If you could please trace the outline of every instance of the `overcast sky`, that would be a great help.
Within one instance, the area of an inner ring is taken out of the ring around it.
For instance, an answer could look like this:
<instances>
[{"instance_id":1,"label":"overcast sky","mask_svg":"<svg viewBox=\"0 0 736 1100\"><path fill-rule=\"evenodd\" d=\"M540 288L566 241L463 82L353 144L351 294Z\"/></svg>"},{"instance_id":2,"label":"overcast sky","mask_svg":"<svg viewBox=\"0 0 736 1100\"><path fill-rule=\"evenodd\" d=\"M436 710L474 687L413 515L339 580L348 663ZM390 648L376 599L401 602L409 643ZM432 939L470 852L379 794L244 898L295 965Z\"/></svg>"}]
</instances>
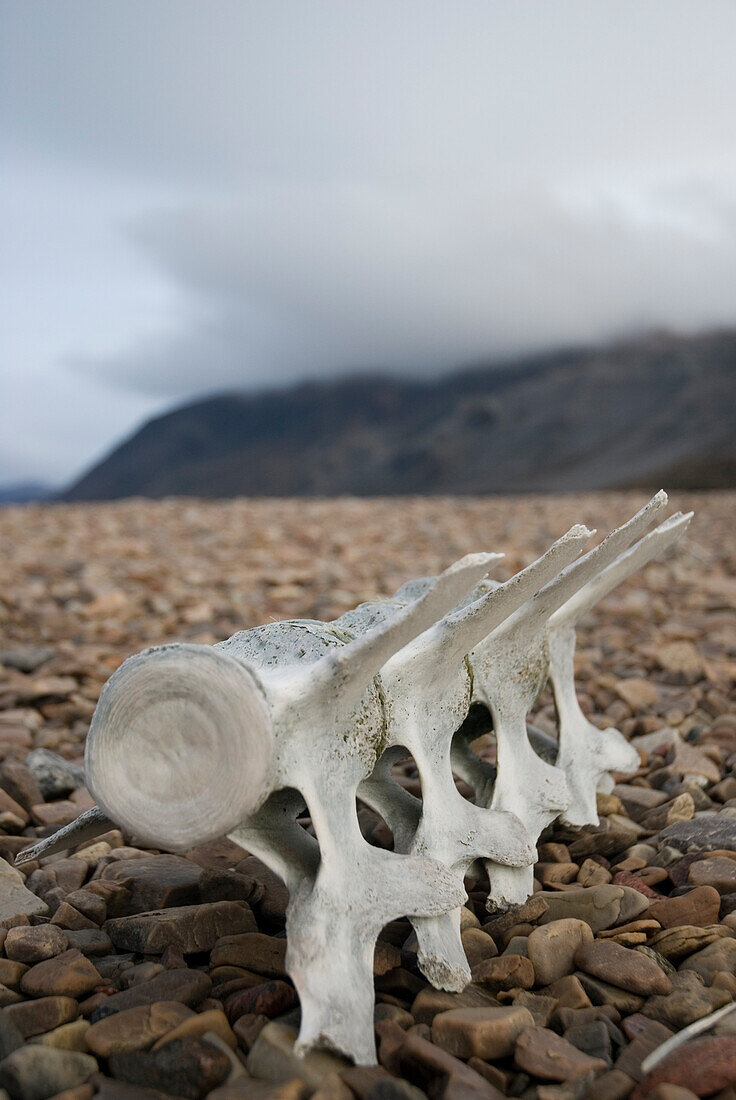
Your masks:
<instances>
[{"instance_id":1,"label":"overcast sky","mask_svg":"<svg viewBox=\"0 0 736 1100\"><path fill-rule=\"evenodd\" d=\"M2 389L0 393L0 483L31 477L60 483L80 471L149 415L193 395L225 388L252 388L363 369L426 374L471 361L665 326L687 331L736 321L736 3L728 0L12 0L0 0L2 92Z\"/></svg>"}]
</instances>

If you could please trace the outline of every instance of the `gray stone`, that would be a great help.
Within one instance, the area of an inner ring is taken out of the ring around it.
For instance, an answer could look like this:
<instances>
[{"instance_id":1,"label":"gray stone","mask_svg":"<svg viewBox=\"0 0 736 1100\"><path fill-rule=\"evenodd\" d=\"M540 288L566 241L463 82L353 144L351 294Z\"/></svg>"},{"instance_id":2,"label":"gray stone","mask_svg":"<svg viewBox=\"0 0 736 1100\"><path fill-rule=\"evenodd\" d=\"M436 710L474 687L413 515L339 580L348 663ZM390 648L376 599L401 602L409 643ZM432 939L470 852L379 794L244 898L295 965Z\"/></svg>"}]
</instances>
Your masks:
<instances>
[{"instance_id":1,"label":"gray stone","mask_svg":"<svg viewBox=\"0 0 736 1100\"><path fill-rule=\"evenodd\" d=\"M24 1038L22 1033L12 1021L4 1012L0 1012L0 1062L15 1050L20 1048L24 1042Z\"/></svg>"},{"instance_id":2,"label":"gray stone","mask_svg":"<svg viewBox=\"0 0 736 1100\"><path fill-rule=\"evenodd\" d=\"M327 1051L313 1050L300 1057L295 1054L293 1048L298 1033L293 1028L273 1020L262 1029L248 1056L247 1069L253 1076L272 1081L282 1081L298 1078L313 1089L317 1089L324 1077L333 1072L339 1072L346 1067L347 1061Z\"/></svg>"},{"instance_id":3,"label":"gray stone","mask_svg":"<svg viewBox=\"0 0 736 1100\"><path fill-rule=\"evenodd\" d=\"M23 646L0 650L0 665L25 673L32 673L55 655L55 651L52 647L44 646Z\"/></svg>"},{"instance_id":4,"label":"gray stone","mask_svg":"<svg viewBox=\"0 0 736 1100\"><path fill-rule=\"evenodd\" d=\"M230 1058L213 1044L194 1037L173 1039L155 1051L131 1051L110 1055L109 1062L111 1071L115 1077L135 1085L150 1086L189 1100L199 1100L221 1084L231 1069Z\"/></svg>"},{"instance_id":5,"label":"gray stone","mask_svg":"<svg viewBox=\"0 0 736 1100\"><path fill-rule=\"evenodd\" d=\"M98 1069L98 1062L89 1055L74 1051L63 1050L40 1044L28 1044L9 1055L0 1065L0 1085L6 1089L13 1100L45 1100L65 1090L74 1088L86 1082Z\"/></svg>"},{"instance_id":6,"label":"gray stone","mask_svg":"<svg viewBox=\"0 0 736 1100\"><path fill-rule=\"evenodd\" d=\"M565 918L576 918L588 924L593 932L604 930L620 923L625 923L635 919L648 908L649 900L637 891L628 887L608 884L602 884L586 888L561 892L545 892L541 895L547 904L547 909L538 920L541 925Z\"/></svg>"},{"instance_id":7,"label":"gray stone","mask_svg":"<svg viewBox=\"0 0 736 1100\"><path fill-rule=\"evenodd\" d=\"M47 924L34 926L20 926L9 930L4 945L5 953L9 959L31 965L54 957L65 951L69 945L66 933L54 925Z\"/></svg>"},{"instance_id":8,"label":"gray stone","mask_svg":"<svg viewBox=\"0 0 736 1100\"><path fill-rule=\"evenodd\" d=\"M30 752L26 757L24 762L36 779L45 800L50 800L62 798L85 784L84 769L48 749L39 748Z\"/></svg>"},{"instance_id":9,"label":"gray stone","mask_svg":"<svg viewBox=\"0 0 736 1100\"><path fill-rule=\"evenodd\" d=\"M159 973L150 980L109 997L97 1008L90 1018L92 1024L112 1014L138 1005L151 1004L158 1001L175 1001L188 1005L195 1005L209 995L212 983L208 975L200 971L187 969L175 969Z\"/></svg>"},{"instance_id":10,"label":"gray stone","mask_svg":"<svg viewBox=\"0 0 736 1100\"><path fill-rule=\"evenodd\" d=\"M49 907L26 887L23 875L3 859L0 858L0 923L11 921L16 917L23 914L30 915L45 914Z\"/></svg>"},{"instance_id":11,"label":"gray stone","mask_svg":"<svg viewBox=\"0 0 736 1100\"><path fill-rule=\"evenodd\" d=\"M724 937L689 956L680 966L680 971L694 971L702 978L706 985L710 985L718 972L723 971L730 973L736 973L736 939Z\"/></svg>"},{"instance_id":12,"label":"gray stone","mask_svg":"<svg viewBox=\"0 0 736 1100\"><path fill-rule=\"evenodd\" d=\"M663 840L672 844L682 852L699 851L708 851L720 849L736 850L736 818L725 813L714 813L706 812L698 815L689 821L677 822L664 828L659 835Z\"/></svg>"},{"instance_id":13,"label":"gray stone","mask_svg":"<svg viewBox=\"0 0 736 1100\"><path fill-rule=\"evenodd\" d=\"M169 946L177 947L184 954L211 950L222 937L256 931L257 927L252 913L246 902L220 901L212 903L171 908L114 919L105 923L104 930L117 948L144 954L160 954Z\"/></svg>"}]
</instances>

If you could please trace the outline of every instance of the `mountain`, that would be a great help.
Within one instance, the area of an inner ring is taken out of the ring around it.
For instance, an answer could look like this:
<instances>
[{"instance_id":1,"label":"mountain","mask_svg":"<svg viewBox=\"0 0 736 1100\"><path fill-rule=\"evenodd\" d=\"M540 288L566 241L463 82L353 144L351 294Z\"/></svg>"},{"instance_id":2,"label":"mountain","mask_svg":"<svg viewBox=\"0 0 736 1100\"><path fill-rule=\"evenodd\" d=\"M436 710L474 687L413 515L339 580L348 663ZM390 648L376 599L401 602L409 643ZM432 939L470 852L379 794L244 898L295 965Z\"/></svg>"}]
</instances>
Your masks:
<instances>
[{"instance_id":1,"label":"mountain","mask_svg":"<svg viewBox=\"0 0 736 1100\"><path fill-rule=\"evenodd\" d=\"M736 330L688 337L657 333L603 348L581 348L458 372L433 381L394 380L383 377L352 377L252 395L233 393L203 398L150 421L61 495L66 500L102 500L137 495L156 497L185 494L212 498L239 495L440 494L577 490L666 484L669 489L736 487Z\"/></svg>"},{"instance_id":2,"label":"mountain","mask_svg":"<svg viewBox=\"0 0 736 1100\"><path fill-rule=\"evenodd\" d=\"M0 505L7 504L21 504L46 500L53 494L50 486L37 482L18 482L12 483L0 484Z\"/></svg>"}]
</instances>

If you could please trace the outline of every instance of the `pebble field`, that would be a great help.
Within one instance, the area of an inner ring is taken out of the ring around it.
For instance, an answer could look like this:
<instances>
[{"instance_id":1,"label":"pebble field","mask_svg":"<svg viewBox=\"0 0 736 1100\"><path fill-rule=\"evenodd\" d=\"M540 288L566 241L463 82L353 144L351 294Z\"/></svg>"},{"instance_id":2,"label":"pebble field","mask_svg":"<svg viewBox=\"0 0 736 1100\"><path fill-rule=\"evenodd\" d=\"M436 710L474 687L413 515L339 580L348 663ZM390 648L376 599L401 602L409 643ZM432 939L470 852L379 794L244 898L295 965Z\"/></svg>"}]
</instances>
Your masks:
<instances>
[{"instance_id":1,"label":"pebble field","mask_svg":"<svg viewBox=\"0 0 736 1100\"><path fill-rule=\"evenodd\" d=\"M504 579L539 555L574 522L596 527L600 538L639 509L649 494L616 492L559 496L316 500L134 501L94 505L33 505L0 510L0 1100L175 1097L268 1100L495 1100L504 1095L529 1100L693 1100L694 1096L736 1100L736 1011L675 1048L646 1073L643 1061L674 1034L736 1001L736 493L673 494L670 510L695 510L691 526L673 555L646 567L602 602L580 625L575 664L583 711L600 727L616 726L640 751L641 769L598 798L600 826L576 830L556 823L540 839L533 897L509 913L487 912L482 881L467 880L462 937L474 980L460 995L435 991L419 973L409 921L395 921L382 932L374 959L378 1066L356 1068L331 1051L293 1054L300 1006L284 968L286 888L262 863L225 839L180 856L144 849L115 829L78 850L14 868L16 854L92 805L81 768L86 733L102 685L125 657L147 646L173 640L210 643L271 619L335 617L361 601L389 594L410 577L435 574L467 551L492 550L507 554L494 576ZM380 817L359 806L360 825L370 843L391 847L391 833ZM556 731L552 695L543 691L530 718L548 734ZM415 792L418 778L409 759L395 769L397 780ZM483 735L473 747L492 762L493 736Z\"/></svg>"}]
</instances>

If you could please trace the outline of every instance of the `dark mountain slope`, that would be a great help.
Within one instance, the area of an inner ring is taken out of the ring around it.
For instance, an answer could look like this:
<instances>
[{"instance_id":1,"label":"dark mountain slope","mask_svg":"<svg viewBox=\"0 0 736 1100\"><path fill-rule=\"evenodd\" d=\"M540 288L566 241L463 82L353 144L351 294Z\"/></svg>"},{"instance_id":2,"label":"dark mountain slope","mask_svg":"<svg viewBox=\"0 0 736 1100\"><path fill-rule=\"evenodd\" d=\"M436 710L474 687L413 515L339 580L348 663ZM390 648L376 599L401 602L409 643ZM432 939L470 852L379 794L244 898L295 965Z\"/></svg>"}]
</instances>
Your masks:
<instances>
[{"instance_id":1,"label":"dark mountain slope","mask_svg":"<svg viewBox=\"0 0 736 1100\"><path fill-rule=\"evenodd\" d=\"M226 394L195 402L152 420L81 478L63 495L66 500L110 499L133 495L162 496L302 495L505 492L588 489L667 482L668 487L715 488L736 484L736 332L685 338L659 334L602 349L580 349L498 367L470 370L427 383L365 377L310 384L256 395Z\"/></svg>"}]
</instances>

